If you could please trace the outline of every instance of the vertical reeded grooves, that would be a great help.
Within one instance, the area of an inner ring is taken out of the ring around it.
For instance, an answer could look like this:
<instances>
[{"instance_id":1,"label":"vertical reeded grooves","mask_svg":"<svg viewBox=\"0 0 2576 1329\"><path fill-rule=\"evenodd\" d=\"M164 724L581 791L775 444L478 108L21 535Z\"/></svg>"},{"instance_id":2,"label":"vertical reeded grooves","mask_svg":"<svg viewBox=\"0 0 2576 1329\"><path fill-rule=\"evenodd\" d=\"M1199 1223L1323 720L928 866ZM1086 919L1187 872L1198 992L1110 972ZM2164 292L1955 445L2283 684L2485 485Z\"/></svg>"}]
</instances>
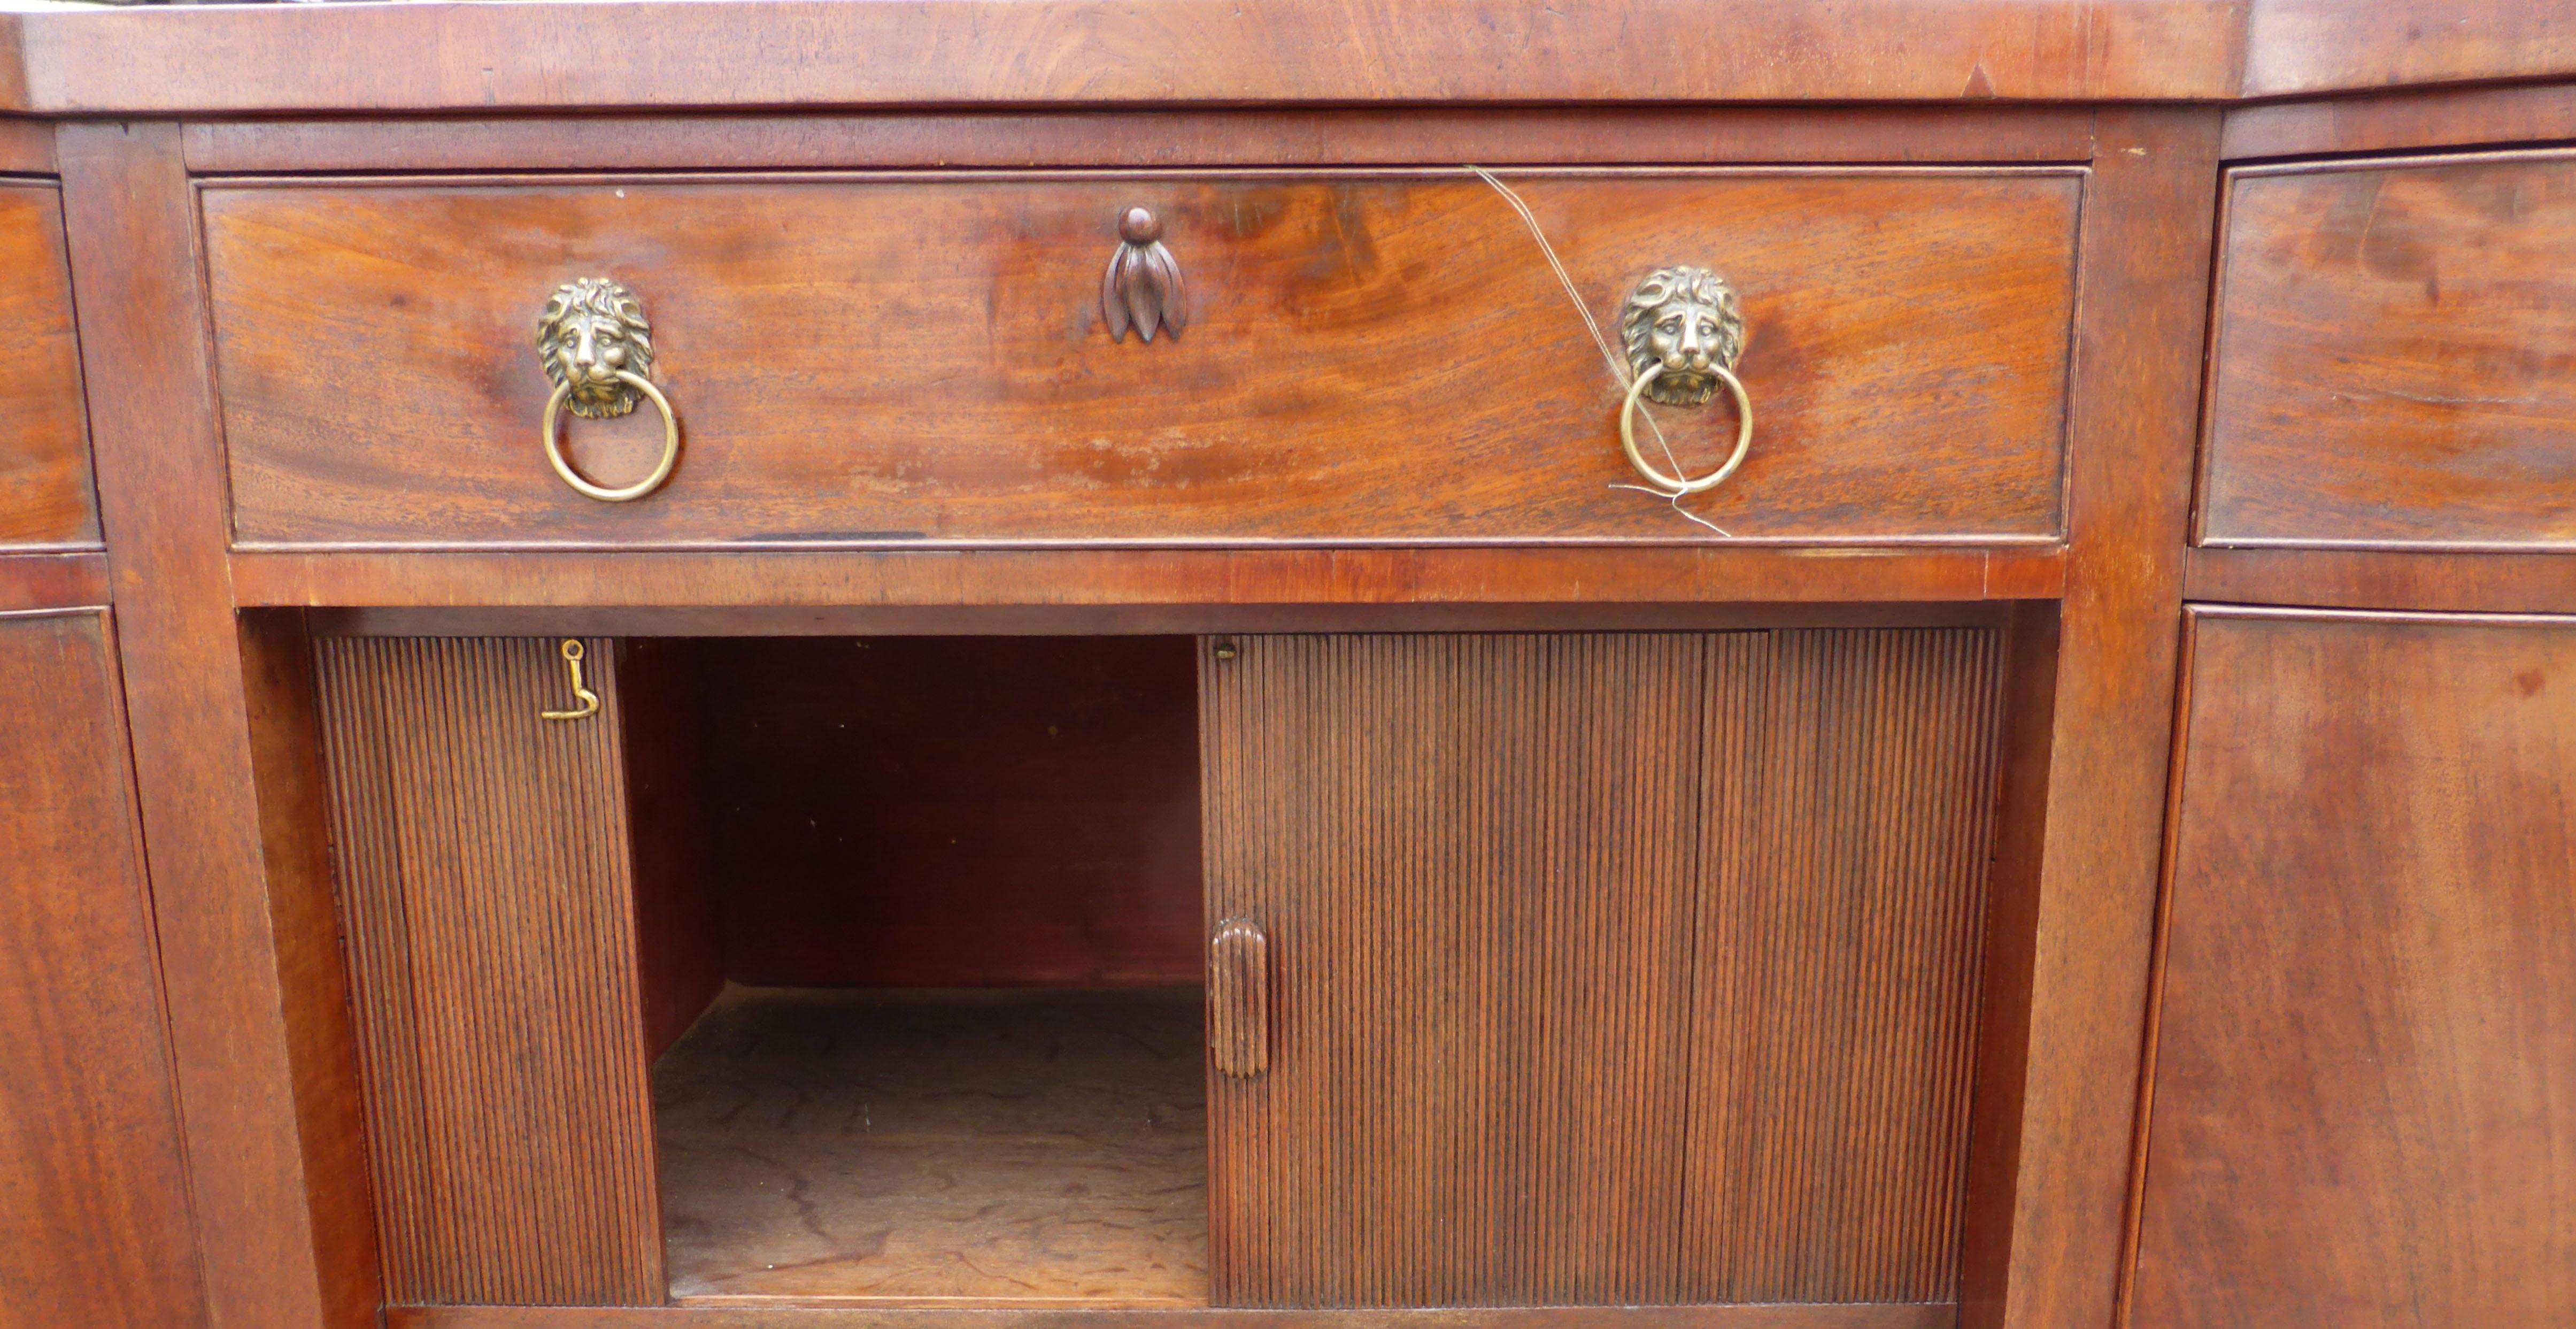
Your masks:
<instances>
[{"instance_id":1,"label":"vertical reeded grooves","mask_svg":"<svg viewBox=\"0 0 2576 1329\"><path fill-rule=\"evenodd\" d=\"M1976 628L1666 634L1291 636L1240 638L1200 656L1208 916L1249 918L1268 931L1275 998L1269 1074L1211 1081L1211 1295L1218 1305L1325 1306L1952 1300L2001 674L2000 634Z\"/></svg>"},{"instance_id":2,"label":"vertical reeded grooves","mask_svg":"<svg viewBox=\"0 0 2576 1329\"><path fill-rule=\"evenodd\" d=\"M1711 842L1701 897L1683 1258L1685 1300L1728 1302L1941 1302L1955 1299L1957 1253L2003 668L2000 635L1983 629L1888 629L1774 633L1767 685L1717 704L1750 711L1754 742L1729 746L1709 775Z\"/></svg>"},{"instance_id":3,"label":"vertical reeded grooves","mask_svg":"<svg viewBox=\"0 0 2576 1329\"><path fill-rule=\"evenodd\" d=\"M555 640L319 639L316 678L331 790L331 821L360 1049L389 1303L658 1305L665 1299L647 1076L638 1008L629 817L612 642L585 643L603 713L591 721L547 723L536 712L568 700Z\"/></svg>"}]
</instances>

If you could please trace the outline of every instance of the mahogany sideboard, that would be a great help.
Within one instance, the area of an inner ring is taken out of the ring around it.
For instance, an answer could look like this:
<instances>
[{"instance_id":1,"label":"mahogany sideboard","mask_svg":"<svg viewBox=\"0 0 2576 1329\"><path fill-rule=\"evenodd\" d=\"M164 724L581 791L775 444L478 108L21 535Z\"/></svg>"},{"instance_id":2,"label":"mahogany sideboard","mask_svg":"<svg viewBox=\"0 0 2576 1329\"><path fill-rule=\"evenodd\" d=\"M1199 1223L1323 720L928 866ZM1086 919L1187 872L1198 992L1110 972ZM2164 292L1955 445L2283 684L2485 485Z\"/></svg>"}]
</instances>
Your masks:
<instances>
[{"instance_id":1,"label":"mahogany sideboard","mask_svg":"<svg viewBox=\"0 0 2576 1329\"><path fill-rule=\"evenodd\" d=\"M2576 218L2576 8L2501 0L1472 0L749 0L727 3L536 2L0 10L0 658L17 702L0 713L0 1328L1433 1329L2187 1329L2576 1323Z\"/></svg>"}]
</instances>

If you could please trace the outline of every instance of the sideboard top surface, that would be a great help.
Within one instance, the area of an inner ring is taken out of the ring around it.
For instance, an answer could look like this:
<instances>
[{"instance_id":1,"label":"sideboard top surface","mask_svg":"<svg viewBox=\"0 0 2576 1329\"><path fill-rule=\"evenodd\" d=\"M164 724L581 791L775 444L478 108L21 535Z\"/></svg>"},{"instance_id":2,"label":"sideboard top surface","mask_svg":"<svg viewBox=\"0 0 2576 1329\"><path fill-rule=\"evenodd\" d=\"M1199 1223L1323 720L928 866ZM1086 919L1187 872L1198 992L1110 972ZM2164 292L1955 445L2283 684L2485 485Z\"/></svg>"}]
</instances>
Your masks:
<instances>
[{"instance_id":1,"label":"sideboard top surface","mask_svg":"<svg viewBox=\"0 0 2576 1329\"><path fill-rule=\"evenodd\" d=\"M1313 104L1859 101L1882 102L2221 100L2576 74L2576 14L2549 0L1520 0L1433 6L1414 0L905 0L781 0L543 3L223 5L130 9L57 6L0 12L0 112L71 116L911 105Z\"/></svg>"}]
</instances>

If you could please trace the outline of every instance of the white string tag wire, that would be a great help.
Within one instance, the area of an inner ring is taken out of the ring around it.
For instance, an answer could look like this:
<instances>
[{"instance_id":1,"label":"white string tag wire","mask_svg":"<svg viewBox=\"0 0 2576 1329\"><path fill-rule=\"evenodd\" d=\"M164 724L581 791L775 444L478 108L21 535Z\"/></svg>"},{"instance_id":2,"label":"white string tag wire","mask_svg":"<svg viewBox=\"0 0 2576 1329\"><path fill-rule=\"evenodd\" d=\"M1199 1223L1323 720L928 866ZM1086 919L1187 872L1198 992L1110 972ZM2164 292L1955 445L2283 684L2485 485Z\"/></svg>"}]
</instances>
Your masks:
<instances>
[{"instance_id":1,"label":"white string tag wire","mask_svg":"<svg viewBox=\"0 0 2576 1329\"><path fill-rule=\"evenodd\" d=\"M1632 386L1631 371L1611 346L1529 207L1518 195L1491 172L1471 163L1462 167L1484 181L1505 200L1527 229L1589 332L1613 378L1624 393ZM1608 487L1647 493L1666 498L1675 513L1730 540L1732 534L1681 506L1682 495L1639 484L1615 483ZM1675 475L1683 475L1683 467L1650 412L1642 412L1654 438Z\"/></svg>"}]
</instances>

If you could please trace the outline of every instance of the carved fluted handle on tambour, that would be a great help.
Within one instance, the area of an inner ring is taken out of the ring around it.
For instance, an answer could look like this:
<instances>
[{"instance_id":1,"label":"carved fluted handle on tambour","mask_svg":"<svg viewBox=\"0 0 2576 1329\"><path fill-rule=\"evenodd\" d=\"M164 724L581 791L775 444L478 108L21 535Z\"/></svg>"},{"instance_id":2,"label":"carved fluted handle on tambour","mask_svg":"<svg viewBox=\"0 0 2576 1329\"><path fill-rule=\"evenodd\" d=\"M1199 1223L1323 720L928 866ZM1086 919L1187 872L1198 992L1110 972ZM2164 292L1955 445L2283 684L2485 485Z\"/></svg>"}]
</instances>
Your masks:
<instances>
[{"instance_id":1,"label":"carved fluted handle on tambour","mask_svg":"<svg viewBox=\"0 0 2576 1329\"><path fill-rule=\"evenodd\" d=\"M1207 979L1209 1040L1212 1062L1219 1073L1238 1078L1254 1078L1264 1073L1268 1065L1269 983L1266 936L1258 923L1237 917L1218 924L1211 941Z\"/></svg>"},{"instance_id":2,"label":"carved fluted handle on tambour","mask_svg":"<svg viewBox=\"0 0 2576 1329\"><path fill-rule=\"evenodd\" d=\"M1185 326L1187 314L1184 282L1176 260L1161 242L1162 221L1150 208L1129 207L1120 219L1121 243L1110 260L1102 285L1102 311L1115 340L1122 340L1132 325L1148 343L1163 329L1177 336Z\"/></svg>"}]
</instances>

